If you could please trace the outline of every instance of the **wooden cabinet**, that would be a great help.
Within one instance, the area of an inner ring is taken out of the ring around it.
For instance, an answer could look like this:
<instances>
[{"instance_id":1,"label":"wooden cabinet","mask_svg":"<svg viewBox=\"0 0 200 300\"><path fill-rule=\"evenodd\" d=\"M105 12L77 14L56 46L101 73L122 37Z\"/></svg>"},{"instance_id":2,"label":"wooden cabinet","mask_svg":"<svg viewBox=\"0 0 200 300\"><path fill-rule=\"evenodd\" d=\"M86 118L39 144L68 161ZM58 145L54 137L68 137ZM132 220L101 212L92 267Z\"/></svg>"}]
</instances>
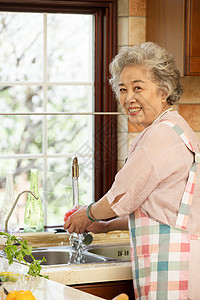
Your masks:
<instances>
[{"instance_id":1,"label":"wooden cabinet","mask_svg":"<svg viewBox=\"0 0 200 300\"><path fill-rule=\"evenodd\" d=\"M96 283L84 284L72 285L71 287L75 288L80 290L103 298L104 299L110 300L114 298L116 296L122 293L126 293L129 297L129 300L135 300L133 286L133 281L131 280L125 280L123 281L116 281L106 282Z\"/></svg>"},{"instance_id":2,"label":"wooden cabinet","mask_svg":"<svg viewBox=\"0 0 200 300\"><path fill-rule=\"evenodd\" d=\"M186 26L187 30L186 31L187 36L186 37L186 52L187 60L186 67L187 65L186 74L189 75L194 75L200 75L200 1L198 0L191 0L186 2L187 3L186 10L187 11Z\"/></svg>"},{"instance_id":3,"label":"wooden cabinet","mask_svg":"<svg viewBox=\"0 0 200 300\"><path fill-rule=\"evenodd\" d=\"M146 40L156 42L174 55L178 67L182 75L200 75L200 0L147 0L146 32Z\"/></svg>"}]
</instances>

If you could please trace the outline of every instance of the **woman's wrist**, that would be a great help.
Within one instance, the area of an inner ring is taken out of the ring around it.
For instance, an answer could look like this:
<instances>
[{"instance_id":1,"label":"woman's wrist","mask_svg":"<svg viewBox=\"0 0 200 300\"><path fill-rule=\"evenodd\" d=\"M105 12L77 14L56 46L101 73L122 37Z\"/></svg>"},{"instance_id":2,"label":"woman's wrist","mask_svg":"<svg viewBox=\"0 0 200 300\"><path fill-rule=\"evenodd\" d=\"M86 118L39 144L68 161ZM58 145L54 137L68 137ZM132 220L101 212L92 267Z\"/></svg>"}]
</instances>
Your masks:
<instances>
[{"instance_id":1,"label":"woman's wrist","mask_svg":"<svg viewBox=\"0 0 200 300\"><path fill-rule=\"evenodd\" d=\"M96 219L93 214L92 211L93 202L90 208L90 211L89 212L92 219L96 220Z\"/></svg>"},{"instance_id":2,"label":"woman's wrist","mask_svg":"<svg viewBox=\"0 0 200 300\"><path fill-rule=\"evenodd\" d=\"M92 213L91 210L92 206L96 203L90 203L87 207L86 213L89 220L93 222L97 222L101 220L100 219L96 219Z\"/></svg>"},{"instance_id":3,"label":"woman's wrist","mask_svg":"<svg viewBox=\"0 0 200 300\"><path fill-rule=\"evenodd\" d=\"M104 224L104 233L109 233L107 232L112 231L110 228L110 221L105 221Z\"/></svg>"}]
</instances>

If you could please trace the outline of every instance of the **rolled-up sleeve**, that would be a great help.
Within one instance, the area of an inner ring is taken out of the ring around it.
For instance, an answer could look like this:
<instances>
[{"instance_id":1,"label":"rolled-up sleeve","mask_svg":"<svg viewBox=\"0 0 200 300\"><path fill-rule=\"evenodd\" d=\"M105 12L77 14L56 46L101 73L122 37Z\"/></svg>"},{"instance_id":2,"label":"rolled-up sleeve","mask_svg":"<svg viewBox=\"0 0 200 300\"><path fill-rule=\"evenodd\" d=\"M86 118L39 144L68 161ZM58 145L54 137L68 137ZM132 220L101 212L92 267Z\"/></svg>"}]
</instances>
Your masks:
<instances>
[{"instance_id":1,"label":"rolled-up sleeve","mask_svg":"<svg viewBox=\"0 0 200 300\"><path fill-rule=\"evenodd\" d=\"M117 203L113 204L112 208L117 215L121 217L125 216L131 213L142 205L142 204L148 197L155 188L159 182L154 166L149 159L147 151L143 147L139 147L130 154L124 167L118 172L116 176L113 184L111 188L106 195L109 203L112 204L116 197L121 195L120 199Z\"/></svg>"}]
</instances>

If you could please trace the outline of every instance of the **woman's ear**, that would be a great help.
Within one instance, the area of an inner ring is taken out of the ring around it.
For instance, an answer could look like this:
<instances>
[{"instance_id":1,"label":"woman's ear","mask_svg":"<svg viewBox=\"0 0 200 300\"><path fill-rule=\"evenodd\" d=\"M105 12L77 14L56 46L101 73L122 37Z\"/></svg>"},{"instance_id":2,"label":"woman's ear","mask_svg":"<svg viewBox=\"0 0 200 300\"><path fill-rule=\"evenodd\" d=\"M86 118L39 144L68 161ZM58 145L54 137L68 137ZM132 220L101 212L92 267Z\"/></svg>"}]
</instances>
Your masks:
<instances>
[{"instance_id":1,"label":"woman's ear","mask_svg":"<svg viewBox=\"0 0 200 300\"><path fill-rule=\"evenodd\" d=\"M168 94L167 90L166 89L162 89L161 91L162 99L162 103L166 102L169 95Z\"/></svg>"}]
</instances>

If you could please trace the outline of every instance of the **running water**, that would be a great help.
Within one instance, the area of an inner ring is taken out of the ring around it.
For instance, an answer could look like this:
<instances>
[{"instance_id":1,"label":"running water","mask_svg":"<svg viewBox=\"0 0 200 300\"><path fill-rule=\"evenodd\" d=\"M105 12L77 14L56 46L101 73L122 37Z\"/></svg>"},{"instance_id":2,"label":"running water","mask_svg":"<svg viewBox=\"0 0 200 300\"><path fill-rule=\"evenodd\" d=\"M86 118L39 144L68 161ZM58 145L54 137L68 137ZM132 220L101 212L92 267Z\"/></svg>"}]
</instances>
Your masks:
<instances>
[{"instance_id":1,"label":"running water","mask_svg":"<svg viewBox=\"0 0 200 300\"><path fill-rule=\"evenodd\" d=\"M85 262L82 255L83 245L84 235L82 234L71 233L69 239L70 250L69 257L69 264L78 264L83 263Z\"/></svg>"}]
</instances>

